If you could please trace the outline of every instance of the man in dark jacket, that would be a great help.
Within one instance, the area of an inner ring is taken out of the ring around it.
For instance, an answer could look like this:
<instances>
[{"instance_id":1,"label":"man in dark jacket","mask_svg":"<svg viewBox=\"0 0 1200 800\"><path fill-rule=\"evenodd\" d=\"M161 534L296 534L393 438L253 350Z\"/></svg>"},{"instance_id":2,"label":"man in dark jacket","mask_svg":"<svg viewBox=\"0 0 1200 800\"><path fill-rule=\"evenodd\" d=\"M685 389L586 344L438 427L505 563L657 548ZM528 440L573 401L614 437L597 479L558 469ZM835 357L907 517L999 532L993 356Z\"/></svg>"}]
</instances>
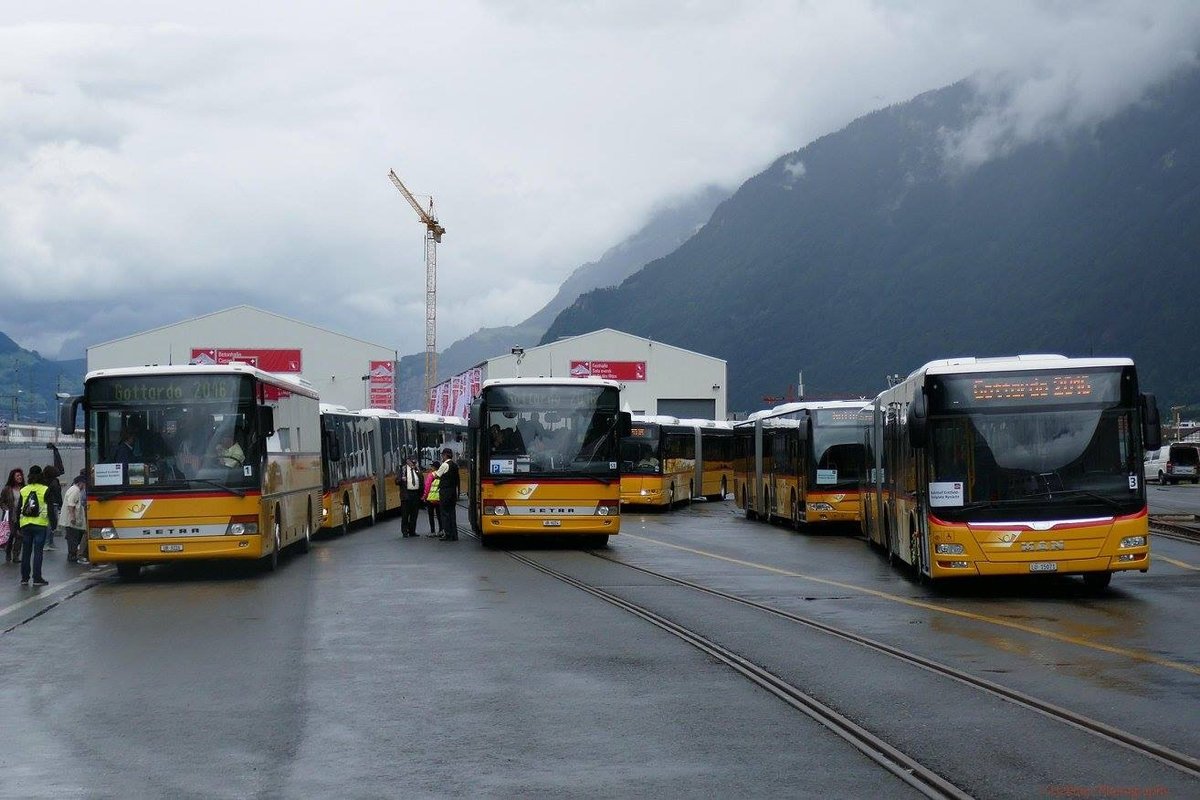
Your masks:
<instances>
[{"instance_id":1,"label":"man in dark jacket","mask_svg":"<svg viewBox=\"0 0 1200 800\"><path fill-rule=\"evenodd\" d=\"M454 460L453 451L449 448L444 448L442 452L443 461L435 474L439 481L438 485L439 499L439 511L443 533L439 538L445 541L457 541L458 537L456 514L457 508L456 504L459 492L459 474L458 467Z\"/></svg>"}]
</instances>

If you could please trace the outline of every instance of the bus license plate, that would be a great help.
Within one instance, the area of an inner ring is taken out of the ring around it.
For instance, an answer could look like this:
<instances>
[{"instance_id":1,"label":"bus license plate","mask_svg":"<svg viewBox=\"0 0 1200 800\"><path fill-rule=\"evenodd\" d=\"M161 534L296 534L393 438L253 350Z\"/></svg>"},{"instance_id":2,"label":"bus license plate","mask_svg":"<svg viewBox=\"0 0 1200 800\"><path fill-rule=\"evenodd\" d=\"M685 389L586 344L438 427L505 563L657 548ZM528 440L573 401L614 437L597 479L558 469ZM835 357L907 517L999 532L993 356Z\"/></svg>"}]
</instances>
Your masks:
<instances>
[{"instance_id":1,"label":"bus license plate","mask_svg":"<svg viewBox=\"0 0 1200 800\"><path fill-rule=\"evenodd\" d=\"M160 546L160 552L179 552L183 551L184 547L182 544L164 544Z\"/></svg>"},{"instance_id":2,"label":"bus license plate","mask_svg":"<svg viewBox=\"0 0 1200 800\"><path fill-rule=\"evenodd\" d=\"M1031 562L1028 569L1032 572L1053 572L1057 571L1057 562Z\"/></svg>"},{"instance_id":3,"label":"bus license plate","mask_svg":"<svg viewBox=\"0 0 1200 800\"><path fill-rule=\"evenodd\" d=\"M561 525L561 520L543 520L543 526L548 527L556 527Z\"/></svg>"}]
</instances>

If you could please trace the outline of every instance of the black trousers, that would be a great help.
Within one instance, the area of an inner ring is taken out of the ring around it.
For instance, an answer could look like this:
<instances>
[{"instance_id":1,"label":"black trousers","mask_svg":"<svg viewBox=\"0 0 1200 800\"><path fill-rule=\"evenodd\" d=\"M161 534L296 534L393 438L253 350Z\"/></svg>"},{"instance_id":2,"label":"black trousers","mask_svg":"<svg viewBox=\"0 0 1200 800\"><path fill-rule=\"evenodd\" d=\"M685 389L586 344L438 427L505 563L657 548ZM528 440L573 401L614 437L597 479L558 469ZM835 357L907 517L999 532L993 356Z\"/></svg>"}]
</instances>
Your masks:
<instances>
[{"instance_id":1,"label":"black trousers","mask_svg":"<svg viewBox=\"0 0 1200 800\"><path fill-rule=\"evenodd\" d=\"M415 535L417 521L421 505L421 489L412 490L404 489L402 501L402 533L409 535Z\"/></svg>"},{"instance_id":2,"label":"black trousers","mask_svg":"<svg viewBox=\"0 0 1200 800\"><path fill-rule=\"evenodd\" d=\"M456 497L443 495L440 500L439 511L443 534L447 539L456 540L458 536L456 513L457 514Z\"/></svg>"}]
</instances>

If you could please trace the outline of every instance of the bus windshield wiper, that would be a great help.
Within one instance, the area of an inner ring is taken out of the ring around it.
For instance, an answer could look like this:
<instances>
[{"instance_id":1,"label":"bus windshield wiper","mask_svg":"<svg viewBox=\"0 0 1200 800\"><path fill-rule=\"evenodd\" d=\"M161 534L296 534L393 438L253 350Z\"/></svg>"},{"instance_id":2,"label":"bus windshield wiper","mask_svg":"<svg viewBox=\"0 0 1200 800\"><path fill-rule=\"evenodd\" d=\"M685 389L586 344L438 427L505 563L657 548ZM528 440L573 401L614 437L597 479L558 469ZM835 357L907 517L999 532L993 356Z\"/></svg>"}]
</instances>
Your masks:
<instances>
[{"instance_id":1,"label":"bus windshield wiper","mask_svg":"<svg viewBox=\"0 0 1200 800\"><path fill-rule=\"evenodd\" d=\"M1080 489L1068 489L1053 492L1053 496L1070 495L1074 495L1078 497L1085 497L1101 501L1115 508L1120 508L1124 505L1117 499L1103 495L1093 491Z\"/></svg>"},{"instance_id":2,"label":"bus windshield wiper","mask_svg":"<svg viewBox=\"0 0 1200 800\"><path fill-rule=\"evenodd\" d=\"M232 487L227 486L216 481L196 477L190 478L186 478L179 479L174 479L167 481L161 481L152 485L160 488L173 487L178 487L189 488L191 483L202 483L222 490L239 497L245 497L245 491Z\"/></svg>"}]
</instances>

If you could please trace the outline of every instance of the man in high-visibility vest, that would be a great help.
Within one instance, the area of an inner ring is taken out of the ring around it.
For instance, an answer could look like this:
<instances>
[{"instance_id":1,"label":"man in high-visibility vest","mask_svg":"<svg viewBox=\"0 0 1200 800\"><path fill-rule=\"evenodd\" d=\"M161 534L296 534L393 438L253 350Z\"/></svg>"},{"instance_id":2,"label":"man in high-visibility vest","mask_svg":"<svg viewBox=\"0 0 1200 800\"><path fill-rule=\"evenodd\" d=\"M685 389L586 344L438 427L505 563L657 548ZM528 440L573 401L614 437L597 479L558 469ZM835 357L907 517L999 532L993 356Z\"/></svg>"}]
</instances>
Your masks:
<instances>
[{"instance_id":1,"label":"man in high-visibility vest","mask_svg":"<svg viewBox=\"0 0 1200 800\"><path fill-rule=\"evenodd\" d=\"M21 558L21 586L28 586L32 575L34 586L43 586L48 584L42 575L43 551L49 526L49 506L46 495L49 487L45 484L41 468L35 465L28 471L28 482L21 490L18 508L19 512L20 526L23 540Z\"/></svg>"}]
</instances>

